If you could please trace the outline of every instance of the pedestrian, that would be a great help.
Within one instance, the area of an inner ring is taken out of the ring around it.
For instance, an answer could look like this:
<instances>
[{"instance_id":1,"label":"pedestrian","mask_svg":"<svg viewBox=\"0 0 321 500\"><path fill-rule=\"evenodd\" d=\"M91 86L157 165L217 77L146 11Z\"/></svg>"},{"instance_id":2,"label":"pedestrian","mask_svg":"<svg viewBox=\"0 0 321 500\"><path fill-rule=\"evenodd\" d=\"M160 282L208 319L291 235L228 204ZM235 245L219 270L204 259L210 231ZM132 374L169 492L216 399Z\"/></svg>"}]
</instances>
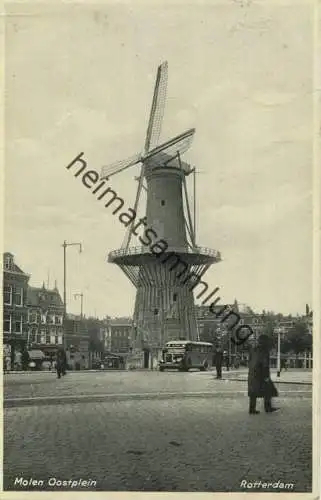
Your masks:
<instances>
[{"instance_id":1,"label":"pedestrian","mask_svg":"<svg viewBox=\"0 0 321 500\"><path fill-rule=\"evenodd\" d=\"M62 349L63 364L62 369L62 375L64 376L66 375L67 365L67 358L66 353L64 349Z\"/></svg>"},{"instance_id":2,"label":"pedestrian","mask_svg":"<svg viewBox=\"0 0 321 500\"><path fill-rule=\"evenodd\" d=\"M226 370L229 371L230 367L230 363L229 354L227 353L225 353L225 358Z\"/></svg>"},{"instance_id":3,"label":"pedestrian","mask_svg":"<svg viewBox=\"0 0 321 500\"><path fill-rule=\"evenodd\" d=\"M285 359L281 359L280 366L280 374L282 371L283 370L287 371L287 360Z\"/></svg>"},{"instance_id":4,"label":"pedestrian","mask_svg":"<svg viewBox=\"0 0 321 500\"><path fill-rule=\"evenodd\" d=\"M222 379L222 371L223 355L222 351L218 346L214 355L214 361L216 369L216 379Z\"/></svg>"},{"instance_id":5,"label":"pedestrian","mask_svg":"<svg viewBox=\"0 0 321 500\"><path fill-rule=\"evenodd\" d=\"M66 354L63 348L61 347L59 347L57 351L56 361L56 365L57 377L58 378L60 379L62 374L64 376L66 373Z\"/></svg>"},{"instance_id":6,"label":"pedestrian","mask_svg":"<svg viewBox=\"0 0 321 500\"><path fill-rule=\"evenodd\" d=\"M270 339L267 335L263 334L258 339L257 347L252 350L249 361L248 384L249 408L249 414L259 414L260 412L256 410L256 402L257 398L264 398L264 409L266 413L271 413L277 411L279 408L273 408L271 403L272 397L278 396L278 393L270 377L269 357L270 345Z\"/></svg>"}]
</instances>

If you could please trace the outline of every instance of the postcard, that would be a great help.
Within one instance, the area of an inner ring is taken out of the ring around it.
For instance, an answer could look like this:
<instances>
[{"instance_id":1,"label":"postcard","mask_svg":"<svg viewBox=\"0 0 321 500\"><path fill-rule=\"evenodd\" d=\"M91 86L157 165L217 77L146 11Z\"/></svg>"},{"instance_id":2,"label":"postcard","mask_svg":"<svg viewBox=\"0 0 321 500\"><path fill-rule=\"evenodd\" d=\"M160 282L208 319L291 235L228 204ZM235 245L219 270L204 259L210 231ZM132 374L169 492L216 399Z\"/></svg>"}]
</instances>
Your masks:
<instances>
[{"instance_id":1,"label":"postcard","mask_svg":"<svg viewBox=\"0 0 321 500\"><path fill-rule=\"evenodd\" d=\"M319 488L319 354L318 341L320 271L317 257L319 181L316 173L317 81L318 3L250 0L188 2L170 0L166 2L7 2L4 7L5 39L4 121L5 129L3 285L3 498L76 497L112 498L159 494L185 498L187 492L207 497L264 493L317 499Z\"/></svg>"}]
</instances>

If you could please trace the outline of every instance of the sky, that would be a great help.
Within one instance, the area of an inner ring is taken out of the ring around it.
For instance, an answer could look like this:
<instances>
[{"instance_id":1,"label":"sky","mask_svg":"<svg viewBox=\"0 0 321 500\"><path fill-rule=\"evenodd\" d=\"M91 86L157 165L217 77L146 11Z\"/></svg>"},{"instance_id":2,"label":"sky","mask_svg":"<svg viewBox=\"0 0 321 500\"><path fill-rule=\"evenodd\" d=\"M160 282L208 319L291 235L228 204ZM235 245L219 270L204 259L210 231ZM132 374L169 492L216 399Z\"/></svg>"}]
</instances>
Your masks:
<instances>
[{"instance_id":1,"label":"sky","mask_svg":"<svg viewBox=\"0 0 321 500\"><path fill-rule=\"evenodd\" d=\"M152 5L119 3L89 6L85 4L43 5L13 4L9 6L6 33L6 95L5 250L14 254L17 263L30 277L30 285L56 284L63 293L63 242L81 242L84 250L80 255L76 247L67 248L67 305L69 312L80 313L80 302L73 294L84 292L84 313L101 317L129 315L133 312L135 289L118 267L107 262L108 252L121 247L125 227L65 167L82 151L90 168L99 171L104 166L143 150L157 67L165 59L169 66L168 90L161 140L166 140L192 127L196 128L194 142L183 159L197 168L197 244L221 251L223 261L209 268L205 278L210 288L219 287L222 303L239 302L248 304L256 311L269 310L291 314L303 313L312 300L312 139L313 10L309 3L291 4L231 1L224 4L214 3ZM134 167L112 178L110 182L129 207L134 205L139 167Z\"/></svg>"}]
</instances>

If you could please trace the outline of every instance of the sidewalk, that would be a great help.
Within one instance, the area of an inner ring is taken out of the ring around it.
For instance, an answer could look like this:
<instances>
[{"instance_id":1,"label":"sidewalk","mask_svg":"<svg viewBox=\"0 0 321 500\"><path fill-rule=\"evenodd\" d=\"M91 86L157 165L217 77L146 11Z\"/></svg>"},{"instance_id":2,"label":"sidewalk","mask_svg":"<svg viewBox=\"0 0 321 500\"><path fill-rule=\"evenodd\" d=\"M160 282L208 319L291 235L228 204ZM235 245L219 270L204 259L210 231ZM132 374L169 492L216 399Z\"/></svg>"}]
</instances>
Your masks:
<instances>
[{"instance_id":1,"label":"sidewalk","mask_svg":"<svg viewBox=\"0 0 321 500\"><path fill-rule=\"evenodd\" d=\"M296 370L282 371L279 378L277 376L277 369L271 369L271 379L275 382L286 383L291 384L303 384L312 385L312 370L308 370L300 369ZM223 370L222 377L230 380L247 381L247 375L248 371L244 369L224 371Z\"/></svg>"},{"instance_id":2,"label":"sidewalk","mask_svg":"<svg viewBox=\"0 0 321 500\"><path fill-rule=\"evenodd\" d=\"M49 374L56 373L56 371L54 370L29 370L25 371L21 370L12 370L8 371L2 373L5 375L21 375L42 374ZM133 370L119 369L84 369L82 370L67 370L68 373L93 373L114 372L118 372L131 371ZM145 369L142 369L138 370L134 370L137 371L152 371L150 370Z\"/></svg>"},{"instance_id":3,"label":"sidewalk","mask_svg":"<svg viewBox=\"0 0 321 500\"><path fill-rule=\"evenodd\" d=\"M278 379L276 369L271 369L271 377L273 381L288 384L303 384L312 385L312 370L294 369L286 371L282 371ZM223 368L222 375L223 379L238 381L247 381L248 369L244 368L232 369L228 371ZM158 370L142 369L133 370L119 369L101 370L89 369L91 370L68 371L68 373L78 374L109 373L122 372L133 373L148 372L152 373ZM27 375L31 376L35 374L48 375L53 375L54 371L49 371L11 371L4 373L7 375ZM215 376L215 368L206 372L192 371L191 374L198 374L203 376L210 375Z\"/></svg>"}]
</instances>

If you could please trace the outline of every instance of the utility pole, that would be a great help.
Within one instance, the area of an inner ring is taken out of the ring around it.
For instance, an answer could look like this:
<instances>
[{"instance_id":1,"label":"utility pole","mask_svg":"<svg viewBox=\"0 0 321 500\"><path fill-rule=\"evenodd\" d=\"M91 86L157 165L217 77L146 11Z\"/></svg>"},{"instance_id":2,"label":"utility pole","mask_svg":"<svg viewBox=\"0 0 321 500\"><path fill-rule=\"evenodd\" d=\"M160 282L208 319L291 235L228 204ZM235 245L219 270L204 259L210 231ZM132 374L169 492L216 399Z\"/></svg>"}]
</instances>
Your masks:
<instances>
[{"instance_id":1,"label":"utility pole","mask_svg":"<svg viewBox=\"0 0 321 500\"><path fill-rule=\"evenodd\" d=\"M78 246L79 248L79 253L83 252L82 251L82 244L80 243L67 243L65 240L62 246L63 248L63 268L64 274L63 278L64 284L64 295L63 299L64 303L64 329L63 342L65 350L67 346L66 337L66 325L67 309L66 288L67 275L66 264L66 250L68 246Z\"/></svg>"},{"instance_id":2,"label":"utility pole","mask_svg":"<svg viewBox=\"0 0 321 500\"><path fill-rule=\"evenodd\" d=\"M281 333L283 332L282 328L279 327L275 328L275 334L276 332L278 336L277 341L277 375L278 379L280 377L281 367Z\"/></svg>"},{"instance_id":3,"label":"utility pole","mask_svg":"<svg viewBox=\"0 0 321 500\"><path fill-rule=\"evenodd\" d=\"M81 300L81 319L83 319L83 300L84 294L82 293L77 293L73 295L75 296L74 297L76 300L79 296Z\"/></svg>"}]
</instances>

